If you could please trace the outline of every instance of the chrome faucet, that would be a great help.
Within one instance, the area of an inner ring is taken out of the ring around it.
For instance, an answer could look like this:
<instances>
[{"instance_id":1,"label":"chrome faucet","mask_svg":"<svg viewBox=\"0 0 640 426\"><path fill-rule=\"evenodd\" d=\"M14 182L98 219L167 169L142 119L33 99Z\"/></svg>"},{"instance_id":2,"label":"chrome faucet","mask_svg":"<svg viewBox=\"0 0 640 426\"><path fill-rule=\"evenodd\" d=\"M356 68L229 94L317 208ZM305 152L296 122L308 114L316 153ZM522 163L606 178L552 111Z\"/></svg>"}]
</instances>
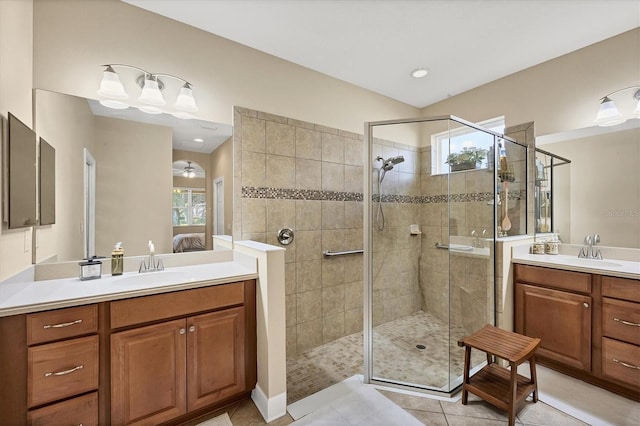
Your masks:
<instances>
[{"instance_id":1,"label":"chrome faucet","mask_svg":"<svg viewBox=\"0 0 640 426\"><path fill-rule=\"evenodd\" d=\"M600 237L599 234L594 234L593 236L589 235L585 236L584 243L587 247L582 247L578 255L579 258L594 259L602 259L602 256L600 250L595 248L600 241Z\"/></svg>"},{"instance_id":2,"label":"chrome faucet","mask_svg":"<svg viewBox=\"0 0 640 426\"><path fill-rule=\"evenodd\" d=\"M163 271L164 270L163 261L159 258L155 259L155 251L153 242L150 239L148 244L149 250L149 255L147 259L143 259L139 269L139 273Z\"/></svg>"}]
</instances>

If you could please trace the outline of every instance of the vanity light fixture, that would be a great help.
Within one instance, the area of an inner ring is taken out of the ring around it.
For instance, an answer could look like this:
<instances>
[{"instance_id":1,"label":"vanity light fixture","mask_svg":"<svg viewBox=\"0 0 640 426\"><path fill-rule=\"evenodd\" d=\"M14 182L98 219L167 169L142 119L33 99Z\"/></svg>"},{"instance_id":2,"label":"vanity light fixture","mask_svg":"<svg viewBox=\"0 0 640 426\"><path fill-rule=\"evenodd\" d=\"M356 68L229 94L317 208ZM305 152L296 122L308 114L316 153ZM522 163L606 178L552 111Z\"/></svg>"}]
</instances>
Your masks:
<instances>
[{"instance_id":1,"label":"vanity light fixture","mask_svg":"<svg viewBox=\"0 0 640 426\"><path fill-rule=\"evenodd\" d=\"M410 74L412 77L418 79L418 78L422 78L428 75L430 71L428 68L422 67L420 68L414 69Z\"/></svg>"},{"instance_id":2,"label":"vanity light fixture","mask_svg":"<svg viewBox=\"0 0 640 426\"><path fill-rule=\"evenodd\" d=\"M193 178L196 176L195 169L192 165L191 167L191 161L187 161L188 164L189 165L184 168L183 175L186 178Z\"/></svg>"},{"instance_id":3,"label":"vanity light fixture","mask_svg":"<svg viewBox=\"0 0 640 426\"><path fill-rule=\"evenodd\" d=\"M637 102L632 114L635 118L640 118L640 85L636 85L613 91L602 98L598 112L594 121L597 125L602 127L618 125L626 121L627 120L620 111L613 100L610 97L619 93L630 90L636 89L632 97L634 102Z\"/></svg>"},{"instance_id":4,"label":"vanity light fixture","mask_svg":"<svg viewBox=\"0 0 640 426\"><path fill-rule=\"evenodd\" d=\"M199 111L193 93L192 84L181 78L173 75L161 73L151 73L138 67L121 64L105 64L103 74L98 93L102 98L99 103L109 108L122 109L134 106L146 113L157 114L168 112L178 118L185 119L193 118L192 113ZM118 67L135 70L142 73L135 80L142 90L137 100L140 104L136 105L123 101L130 98L119 76L113 68ZM164 98L162 91L166 88L165 82L158 77L173 79L181 81L181 87L177 91L176 100L173 106L174 111L166 111L162 109L167 103Z\"/></svg>"}]
</instances>

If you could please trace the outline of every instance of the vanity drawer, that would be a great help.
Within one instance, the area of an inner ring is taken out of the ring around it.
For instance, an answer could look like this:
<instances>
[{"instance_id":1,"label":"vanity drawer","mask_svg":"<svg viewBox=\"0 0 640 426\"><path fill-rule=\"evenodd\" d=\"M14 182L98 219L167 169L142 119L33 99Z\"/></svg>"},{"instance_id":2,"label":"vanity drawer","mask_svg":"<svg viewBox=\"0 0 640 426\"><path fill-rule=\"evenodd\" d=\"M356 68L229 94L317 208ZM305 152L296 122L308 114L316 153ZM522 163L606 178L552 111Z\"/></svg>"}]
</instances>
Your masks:
<instances>
[{"instance_id":1,"label":"vanity drawer","mask_svg":"<svg viewBox=\"0 0 640 426\"><path fill-rule=\"evenodd\" d=\"M30 314L26 315L27 327L27 344L30 345L42 343L93 333L97 331L98 327L98 309L96 304Z\"/></svg>"},{"instance_id":2,"label":"vanity drawer","mask_svg":"<svg viewBox=\"0 0 640 426\"><path fill-rule=\"evenodd\" d=\"M640 388L640 346L619 342L612 339L602 338L602 371L604 376Z\"/></svg>"},{"instance_id":3,"label":"vanity drawer","mask_svg":"<svg viewBox=\"0 0 640 426\"><path fill-rule=\"evenodd\" d=\"M97 389L98 385L99 351L99 343L98 336L90 336L28 348L27 379L27 405L32 407Z\"/></svg>"},{"instance_id":4,"label":"vanity drawer","mask_svg":"<svg viewBox=\"0 0 640 426\"><path fill-rule=\"evenodd\" d=\"M603 324L603 333L605 336L635 344L640 346L640 303L629 302L605 297L603 299Z\"/></svg>"},{"instance_id":5,"label":"vanity drawer","mask_svg":"<svg viewBox=\"0 0 640 426\"><path fill-rule=\"evenodd\" d=\"M111 318L111 325L112 329L177 317L190 315L194 313L208 311L244 303L244 282L216 285L195 289L134 298L117 301L110 304Z\"/></svg>"},{"instance_id":6,"label":"vanity drawer","mask_svg":"<svg viewBox=\"0 0 640 426\"><path fill-rule=\"evenodd\" d=\"M640 280L628 279L615 277L603 276L602 279L602 295L615 298L627 300L636 302L640 302Z\"/></svg>"},{"instance_id":7,"label":"vanity drawer","mask_svg":"<svg viewBox=\"0 0 640 426\"><path fill-rule=\"evenodd\" d=\"M515 278L517 281L544 285L558 289L586 293L591 293L592 289L591 274L571 271L567 271L548 268L544 268L526 265L515 264Z\"/></svg>"},{"instance_id":8,"label":"vanity drawer","mask_svg":"<svg viewBox=\"0 0 640 426\"><path fill-rule=\"evenodd\" d=\"M96 392L82 396L34 410L28 412L28 424L32 426L48 426L69 425L98 426L98 396Z\"/></svg>"}]
</instances>

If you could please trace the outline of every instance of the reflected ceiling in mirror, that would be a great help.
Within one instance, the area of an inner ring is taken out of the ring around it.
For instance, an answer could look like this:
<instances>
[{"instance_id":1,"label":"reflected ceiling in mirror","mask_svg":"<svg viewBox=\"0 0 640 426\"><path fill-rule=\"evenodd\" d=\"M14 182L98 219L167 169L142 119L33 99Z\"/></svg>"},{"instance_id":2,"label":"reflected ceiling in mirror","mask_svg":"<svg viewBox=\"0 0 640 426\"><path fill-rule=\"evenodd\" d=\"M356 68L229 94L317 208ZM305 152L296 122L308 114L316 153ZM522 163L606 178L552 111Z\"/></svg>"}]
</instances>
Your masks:
<instances>
[{"instance_id":1,"label":"reflected ceiling in mirror","mask_svg":"<svg viewBox=\"0 0 640 426\"><path fill-rule=\"evenodd\" d=\"M89 99L88 102L94 115L121 119L143 123L171 127L173 138L173 149L210 154L232 136L232 126L195 119L181 119L165 113L159 114L148 114L132 106L126 109L116 109L105 107L96 100Z\"/></svg>"},{"instance_id":2,"label":"reflected ceiling in mirror","mask_svg":"<svg viewBox=\"0 0 640 426\"><path fill-rule=\"evenodd\" d=\"M213 214L223 217L222 211L213 211L213 180L223 178L229 182L224 195L224 208L231 209L233 172L232 151L232 129L230 125L194 119L182 120L167 114L150 115L133 108L118 110L106 108L97 101L37 89L35 93L35 127L38 135L45 138L56 150L56 169L61 171L56 175L56 225L38 228L39 243L36 249L36 262L80 260L86 256L86 243L93 240L96 256L109 256L115 243L122 242L127 256L148 254L148 240L153 240L157 253L174 253L173 239L176 234L200 234L207 249L213 248ZM206 226L172 226L173 203L172 192L173 186L202 188L206 191ZM173 175L173 165L192 161L203 169L205 179L189 179ZM92 194L86 182L87 168L84 158L85 150L95 159L95 189ZM224 213L224 234L231 234L232 211ZM95 214L87 216L88 199L95 199Z\"/></svg>"}]
</instances>

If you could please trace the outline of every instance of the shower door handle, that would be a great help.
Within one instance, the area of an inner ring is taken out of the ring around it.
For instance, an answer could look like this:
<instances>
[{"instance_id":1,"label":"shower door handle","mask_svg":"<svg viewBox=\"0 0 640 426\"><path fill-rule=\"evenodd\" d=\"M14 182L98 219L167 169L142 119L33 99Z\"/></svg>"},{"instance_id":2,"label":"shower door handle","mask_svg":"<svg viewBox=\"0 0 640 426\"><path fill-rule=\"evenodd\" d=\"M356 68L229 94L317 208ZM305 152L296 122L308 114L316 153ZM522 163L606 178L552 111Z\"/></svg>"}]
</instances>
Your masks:
<instances>
[{"instance_id":1,"label":"shower door handle","mask_svg":"<svg viewBox=\"0 0 640 426\"><path fill-rule=\"evenodd\" d=\"M436 243L435 246L435 247L439 249L443 249L447 250L449 249L449 245L445 245L440 243Z\"/></svg>"}]
</instances>

